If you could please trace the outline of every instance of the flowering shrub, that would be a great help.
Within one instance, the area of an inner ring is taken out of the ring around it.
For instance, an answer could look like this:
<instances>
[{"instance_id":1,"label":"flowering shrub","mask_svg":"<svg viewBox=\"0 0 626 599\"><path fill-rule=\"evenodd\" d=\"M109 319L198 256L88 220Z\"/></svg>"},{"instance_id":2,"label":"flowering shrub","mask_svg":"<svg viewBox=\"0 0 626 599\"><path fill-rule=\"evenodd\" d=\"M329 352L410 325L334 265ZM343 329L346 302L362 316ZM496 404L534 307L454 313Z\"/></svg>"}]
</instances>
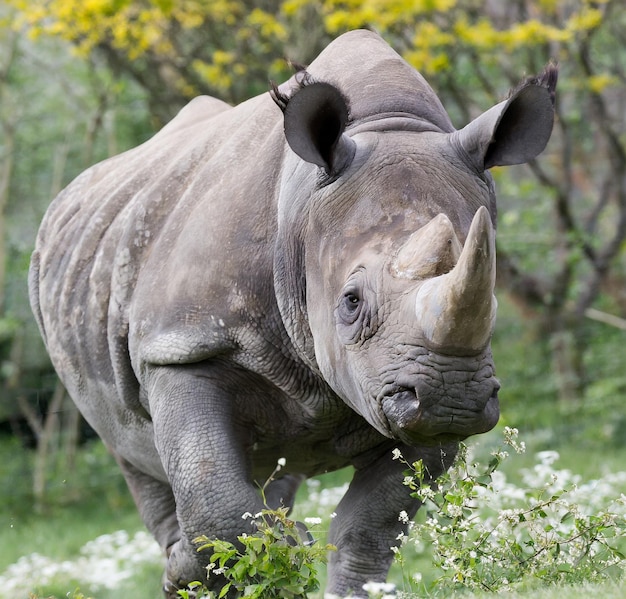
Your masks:
<instances>
[{"instance_id":1,"label":"flowering shrub","mask_svg":"<svg viewBox=\"0 0 626 599\"><path fill-rule=\"evenodd\" d=\"M209 549L213 551L207 568L209 580L214 575L223 576L227 582L217 597L224 597L231 588L248 597L262 599L306 599L308 593L320 589L317 574L318 567L326 562L326 555L331 546L318 545L303 525L287 517L287 507L274 510L266 509L255 515L243 514L247 518L254 518L257 531L253 534L242 534L238 538L243 550L228 541L201 537L199 551ZM309 523L318 523L317 519L311 519Z\"/></svg>"},{"instance_id":2,"label":"flowering shrub","mask_svg":"<svg viewBox=\"0 0 626 599\"><path fill-rule=\"evenodd\" d=\"M223 598L231 591L237 591L239 595L259 599L306 599L309 592L317 591L320 586L317 576L318 566L325 564L328 551L335 548L331 545L319 546L304 524L288 518L289 508L270 509L266 507L254 516L248 511L241 516L245 520L252 519L256 530L253 534L238 535L239 546L221 539L211 539L205 536L197 538L198 551L212 550L207 570L208 579L218 576L227 581L217 595L197 582L178 592L182 599L193 597ZM265 491L268 485L285 465L285 458L280 458L275 469L260 490L265 504ZM316 525L322 522L321 517L305 518L306 525Z\"/></svg>"},{"instance_id":3,"label":"flowering shrub","mask_svg":"<svg viewBox=\"0 0 626 599\"><path fill-rule=\"evenodd\" d=\"M409 536L399 539L403 544L414 542L432 546L432 561L437 573L432 592L449 593L452 588L493 591L536 584L600 581L619 575L626 562L622 552L626 530L626 496L613 497L615 486L626 484L626 472L609 479L582 484L579 477L566 470L554 470L553 465L558 457L556 452L540 452L535 468L521 472L525 487L512 486L497 469L508 456L508 451L495 451L487 467L469 461L467 448L463 445L454 467L433 485L426 483L426 471L421 460L410 465L404 482L423 503L428 516L423 523L411 523ZM505 443L518 453L526 449L517 439L517 429L505 428ZM396 550L397 560L403 562L402 551ZM400 454L394 454L396 459L403 459Z\"/></svg>"}]
</instances>

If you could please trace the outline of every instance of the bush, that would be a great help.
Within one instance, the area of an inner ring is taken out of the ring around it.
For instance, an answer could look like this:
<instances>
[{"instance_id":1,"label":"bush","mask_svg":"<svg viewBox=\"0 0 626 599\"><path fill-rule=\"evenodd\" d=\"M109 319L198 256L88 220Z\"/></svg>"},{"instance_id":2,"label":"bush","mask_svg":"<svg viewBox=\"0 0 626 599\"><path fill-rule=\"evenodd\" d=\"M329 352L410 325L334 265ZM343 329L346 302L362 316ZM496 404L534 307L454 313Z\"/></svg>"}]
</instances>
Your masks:
<instances>
[{"instance_id":1,"label":"bush","mask_svg":"<svg viewBox=\"0 0 626 599\"><path fill-rule=\"evenodd\" d=\"M267 507L254 516L247 512L242 515L243 520L253 519L255 532L238 536L238 546L228 541L201 536L194 541L199 544L198 551L212 551L207 570L208 579L219 577L226 581L217 595L198 582L193 583L186 589L178 592L183 599L194 597L222 598L235 591L241 596L259 599L306 599L309 593L319 590L320 585L317 576L318 567L326 563L328 551L335 548L330 545L323 546L316 543L304 524L288 518L289 508L271 509ZM274 471L261 490L261 494L265 503L265 489L285 464L285 460L281 457ZM320 518L307 519L309 524L319 524Z\"/></svg>"},{"instance_id":2,"label":"bush","mask_svg":"<svg viewBox=\"0 0 626 599\"><path fill-rule=\"evenodd\" d=\"M254 518L257 531L253 534L243 534L238 537L241 548L227 541L202 537L198 539L201 544L198 550L209 550L213 552L207 569L209 578L222 575L227 581L217 597L225 597L231 588L246 597L262 599L306 599L308 593L319 590L317 574L318 567L326 563L327 552L333 546L317 544L302 524L287 517L287 507L274 510L265 509L255 516L244 514L248 518Z\"/></svg>"},{"instance_id":3,"label":"bush","mask_svg":"<svg viewBox=\"0 0 626 599\"><path fill-rule=\"evenodd\" d=\"M404 482L424 504L425 521L411 524L409 535L399 539L401 544L416 543L421 547L427 543L432 549L432 560L436 573L431 594L449 594L451 590L498 591L539 586L611 580L620 576L626 563L623 552L626 529L626 495L616 496L615 486L626 484L626 474L621 473L612 479L582 484L579 477L566 470L558 471L552 467L559 455L555 452L540 452L535 468L521 472L526 488L511 485L498 469L509 453L503 450L495 451L486 467L469 459L467 447L463 445L454 466L433 485L427 483L427 473L421 460L409 465ZM517 440L518 430L506 427L504 432L506 445L522 453L526 446ZM397 561L403 562L402 550L396 549Z\"/></svg>"}]
</instances>

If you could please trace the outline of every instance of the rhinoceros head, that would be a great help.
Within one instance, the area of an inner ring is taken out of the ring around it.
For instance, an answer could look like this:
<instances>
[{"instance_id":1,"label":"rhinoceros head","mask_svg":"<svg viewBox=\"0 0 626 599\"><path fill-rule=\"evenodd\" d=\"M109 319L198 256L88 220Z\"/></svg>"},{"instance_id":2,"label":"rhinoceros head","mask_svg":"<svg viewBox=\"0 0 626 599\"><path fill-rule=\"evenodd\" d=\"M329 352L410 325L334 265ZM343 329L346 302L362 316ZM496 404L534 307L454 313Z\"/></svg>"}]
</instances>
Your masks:
<instances>
[{"instance_id":1,"label":"rhinoceros head","mask_svg":"<svg viewBox=\"0 0 626 599\"><path fill-rule=\"evenodd\" d=\"M527 81L508 97L457 132L427 83L405 63L380 48L386 68L368 74L359 86L352 71L343 90L340 79L323 80L325 70L313 63L312 74L303 72L274 92L275 99L284 112L285 137L292 151L284 168L280 204L276 284L280 307L294 343L336 392L347 403L381 433L410 444L447 442L492 429L499 417L498 390L490 347L495 320L495 195L489 167L527 162L542 151L551 135L556 68L550 66L542 76Z\"/></svg>"}]
</instances>

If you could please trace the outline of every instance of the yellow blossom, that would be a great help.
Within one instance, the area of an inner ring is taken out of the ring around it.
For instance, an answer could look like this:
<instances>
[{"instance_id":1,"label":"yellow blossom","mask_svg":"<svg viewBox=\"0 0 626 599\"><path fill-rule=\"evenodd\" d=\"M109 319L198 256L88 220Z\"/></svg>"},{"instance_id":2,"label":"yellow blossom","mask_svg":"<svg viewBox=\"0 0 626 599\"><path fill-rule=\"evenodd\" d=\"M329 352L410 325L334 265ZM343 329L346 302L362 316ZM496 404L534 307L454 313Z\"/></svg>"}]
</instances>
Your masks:
<instances>
[{"instance_id":1,"label":"yellow blossom","mask_svg":"<svg viewBox=\"0 0 626 599\"><path fill-rule=\"evenodd\" d=\"M602 13L599 9L586 7L579 12L572 15L567 22L567 29L575 32L588 31L596 28L602 23Z\"/></svg>"},{"instance_id":2,"label":"yellow blossom","mask_svg":"<svg viewBox=\"0 0 626 599\"><path fill-rule=\"evenodd\" d=\"M566 41L570 38L570 33L552 26L546 25L535 19L532 19L525 22L513 25L508 31L502 32L501 37L501 42L510 50L514 50L522 46L526 46L553 41Z\"/></svg>"},{"instance_id":3,"label":"yellow blossom","mask_svg":"<svg viewBox=\"0 0 626 599\"><path fill-rule=\"evenodd\" d=\"M487 18L479 19L476 23L470 24L466 16L461 16L453 26L453 30L459 40L478 48L493 48L499 44L502 36L493 26Z\"/></svg>"},{"instance_id":4,"label":"yellow blossom","mask_svg":"<svg viewBox=\"0 0 626 599\"><path fill-rule=\"evenodd\" d=\"M282 24L272 15L256 7L250 14L247 19L248 22L252 27L259 28L263 38L273 38L279 40L285 40L287 37L287 32Z\"/></svg>"},{"instance_id":5,"label":"yellow blossom","mask_svg":"<svg viewBox=\"0 0 626 599\"><path fill-rule=\"evenodd\" d=\"M617 77L608 73L602 73L589 77L587 80L587 86L592 92L597 93L601 93L606 88L611 86L618 85L619 81Z\"/></svg>"},{"instance_id":6,"label":"yellow blossom","mask_svg":"<svg viewBox=\"0 0 626 599\"><path fill-rule=\"evenodd\" d=\"M292 16L296 14L301 10L310 4L310 0L288 0L283 2L281 6L281 12L288 16Z\"/></svg>"}]
</instances>

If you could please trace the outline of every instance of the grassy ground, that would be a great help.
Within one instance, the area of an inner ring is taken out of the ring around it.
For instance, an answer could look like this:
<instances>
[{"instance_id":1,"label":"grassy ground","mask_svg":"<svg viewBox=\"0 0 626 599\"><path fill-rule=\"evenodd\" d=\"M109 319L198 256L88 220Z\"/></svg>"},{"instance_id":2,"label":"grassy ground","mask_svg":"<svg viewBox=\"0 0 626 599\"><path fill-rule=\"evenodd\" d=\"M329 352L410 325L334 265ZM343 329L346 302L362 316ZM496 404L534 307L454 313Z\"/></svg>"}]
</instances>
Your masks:
<instances>
[{"instance_id":1,"label":"grassy ground","mask_svg":"<svg viewBox=\"0 0 626 599\"><path fill-rule=\"evenodd\" d=\"M115 466L97 443L83 453L73 475L51 484L51 504L44 513L34 513L29 502L29 480L24 480L24 467L29 466L14 444L2 442L0 446L0 482L3 498L0 514L0 584L4 572L22 556L38 553L59 562L76 559L85 543L99 536L119 530L127 530L131 535L143 528ZM69 576L43 586L32 585L28 590L39 598L63 598L80 586L82 592L97 599L128 597L135 599L157 599L160 595L161 562L157 557L146 563L140 563L134 568L132 580L119 582L114 589L90 587ZM559 444L561 458L554 467L580 473L583 480L600 477L603 472L613 472L625 469L626 451L622 449L591 453L566 444ZM321 477L320 482L304 487L296 517L301 518L323 512L330 513L341 491L334 491L349 479L349 471ZM624 596L618 584L608 583L594 586L584 583L574 588L535 588L508 594L512 598L549 599L566 596L570 598L595 596L604 599ZM545 434L536 434L525 439L529 446L526 454L512 456L503 467L509 480L520 479L521 471L533 465L535 449L543 450ZM394 565L390 578L402 589L411 574L420 570L428 580L429 561L422 556L413 555L404 572ZM482 438L475 453L481 461L500 440L499 434L491 433ZM73 499L81 479L90 482L79 502ZM0 585L0 599L28 599L27 591L20 595L4 594ZM485 598L493 594L478 595L464 594L463 597ZM106 567L103 558L99 565L87 567ZM28 580L30 576L27 572L22 575ZM321 595L310 599L321 599Z\"/></svg>"},{"instance_id":2,"label":"grassy ground","mask_svg":"<svg viewBox=\"0 0 626 599\"><path fill-rule=\"evenodd\" d=\"M67 575L45 585L27 584L36 578L33 569L48 569L53 564L76 564L78 568L100 568L103 577L107 576L105 569L112 566L105 557L95 563L87 561L82 548L91 540L123 529L131 534L144 529L116 466L98 441L81 450L73 469L64 471L58 464L52 464L51 468L60 472L49 476L46 504L38 511L34 509L31 490L32 453L23 451L14 441L1 440L0 446L0 599L29 599L29 592L40 598L66 598L79 586L86 593L93 591L82 587L79 581ZM148 565L142 564L135 569L136 575L130 583L120 583L114 590L94 589L93 596L98 599L129 597L136 599L154 599L160 596L161 563L158 558ZM7 586L6 574L9 566L25 584L19 589ZM14 567L22 559L22 568ZM28 555L30 565L24 561Z\"/></svg>"},{"instance_id":3,"label":"grassy ground","mask_svg":"<svg viewBox=\"0 0 626 599\"><path fill-rule=\"evenodd\" d=\"M49 476L45 505L39 510L35 509L31 492L33 457L32 452L25 451L13 440L3 440L0 444L0 485L2 489L0 515L0 571L19 557L31 552L45 553L51 550L58 559L64 559L75 554L85 541L110 530L114 527L137 530L141 525L125 487L112 461L98 441L79 453L78 464L70 471L65 471Z\"/></svg>"}]
</instances>

